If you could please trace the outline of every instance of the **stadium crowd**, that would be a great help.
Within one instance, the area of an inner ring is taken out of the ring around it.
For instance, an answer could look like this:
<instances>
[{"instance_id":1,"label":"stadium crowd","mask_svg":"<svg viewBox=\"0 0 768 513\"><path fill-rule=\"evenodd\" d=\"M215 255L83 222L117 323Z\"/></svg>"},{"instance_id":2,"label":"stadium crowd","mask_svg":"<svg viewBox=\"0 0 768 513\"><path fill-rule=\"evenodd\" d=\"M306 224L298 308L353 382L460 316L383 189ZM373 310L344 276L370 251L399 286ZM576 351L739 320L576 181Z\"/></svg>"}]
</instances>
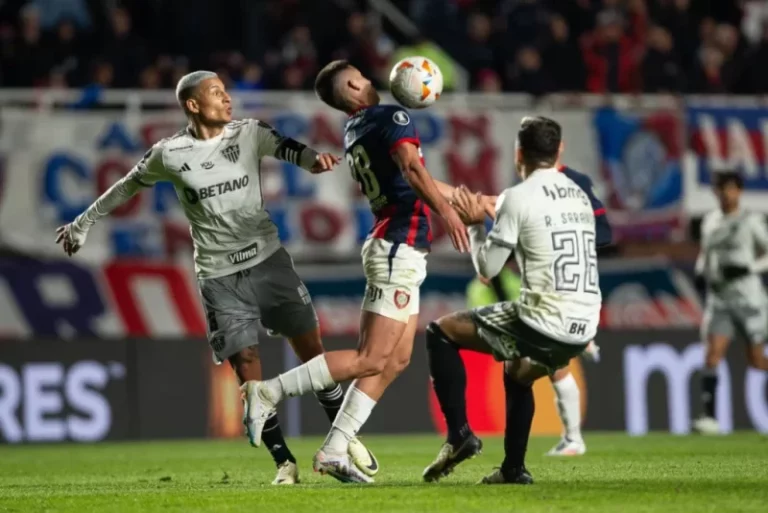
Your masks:
<instances>
[{"instance_id":1,"label":"stadium crowd","mask_svg":"<svg viewBox=\"0 0 768 513\"><path fill-rule=\"evenodd\" d=\"M362 0L62 0L0 0L0 87L168 88L192 68L215 69L235 90L309 89L317 69L332 58L347 58L383 85L393 61L406 53L417 53L433 42L453 58L442 59L448 89L454 84L451 60L468 71L472 90L525 92L537 95L560 91L618 92L731 93L762 94L768 89L768 0L391 0L420 30L424 40L408 40L398 28L368 9Z\"/></svg>"}]
</instances>

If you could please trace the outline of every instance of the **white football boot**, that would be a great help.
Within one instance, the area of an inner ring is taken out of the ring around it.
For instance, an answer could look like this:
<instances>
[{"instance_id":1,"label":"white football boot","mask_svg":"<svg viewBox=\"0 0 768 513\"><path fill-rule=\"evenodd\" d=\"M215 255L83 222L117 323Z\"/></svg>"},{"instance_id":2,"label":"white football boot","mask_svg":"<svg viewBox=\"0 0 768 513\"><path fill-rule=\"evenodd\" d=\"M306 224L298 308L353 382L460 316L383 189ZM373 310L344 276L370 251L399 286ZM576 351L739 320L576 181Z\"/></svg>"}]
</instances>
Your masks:
<instances>
[{"instance_id":1,"label":"white football boot","mask_svg":"<svg viewBox=\"0 0 768 513\"><path fill-rule=\"evenodd\" d=\"M289 485L298 484L300 481L298 468L296 464L290 461L286 461L278 466L276 478L272 482L273 485Z\"/></svg>"},{"instance_id":2,"label":"white football boot","mask_svg":"<svg viewBox=\"0 0 768 513\"><path fill-rule=\"evenodd\" d=\"M276 404L272 399L268 390L263 382L253 380L247 382L240 387L243 395L244 409L244 422L250 443L254 447L259 447L261 444L261 438L263 429L266 422L276 409Z\"/></svg>"},{"instance_id":3,"label":"white football boot","mask_svg":"<svg viewBox=\"0 0 768 513\"><path fill-rule=\"evenodd\" d=\"M569 440L568 438L564 437L560 442L547 453L547 456L580 456L586 453L586 446L583 440Z\"/></svg>"},{"instance_id":4,"label":"white football boot","mask_svg":"<svg viewBox=\"0 0 768 513\"><path fill-rule=\"evenodd\" d=\"M324 475L329 475L342 482L347 483L371 483L375 480L365 474L352 462L348 453L340 454L326 452L326 448L322 448L314 455L313 466L314 470Z\"/></svg>"},{"instance_id":5,"label":"white football boot","mask_svg":"<svg viewBox=\"0 0 768 513\"><path fill-rule=\"evenodd\" d=\"M358 469L369 477L375 476L379 470L379 465L377 460L373 453L360 442L359 438L352 438L349 443L348 448L348 454L351 460Z\"/></svg>"},{"instance_id":6,"label":"white football boot","mask_svg":"<svg viewBox=\"0 0 768 513\"><path fill-rule=\"evenodd\" d=\"M701 416L693 422L693 430L698 433L704 435L717 435L721 434L720 427L717 419L711 417L705 416Z\"/></svg>"}]
</instances>

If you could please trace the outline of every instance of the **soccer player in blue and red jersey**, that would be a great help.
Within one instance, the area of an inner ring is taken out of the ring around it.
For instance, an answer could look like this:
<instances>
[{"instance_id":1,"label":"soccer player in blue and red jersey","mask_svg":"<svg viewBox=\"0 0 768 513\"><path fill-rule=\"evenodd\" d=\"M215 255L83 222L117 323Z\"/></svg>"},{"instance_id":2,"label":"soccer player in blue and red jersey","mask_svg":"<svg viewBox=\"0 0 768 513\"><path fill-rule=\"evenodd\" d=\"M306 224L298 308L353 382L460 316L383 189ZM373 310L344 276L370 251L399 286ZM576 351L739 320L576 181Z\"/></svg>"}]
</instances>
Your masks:
<instances>
[{"instance_id":1,"label":"soccer player in blue and red jersey","mask_svg":"<svg viewBox=\"0 0 768 513\"><path fill-rule=\"evenodd\" d=\"M346 61L334 61L321 70L316 79L315 88L318 97L328 105L349 115L344 136L346 158L353 176L368 199L376 221L361 251L367 286L361 314L359 348L354 350L328 352L271 380L244 384L247 425L252 440L259 442L264 422L281 399L328 387L345 380L355 380L347 392L342 407L324 444L315 456L314 469L346 482L371 482L370 473L361 471L353 462L358 460L355 454L348 455L349 442L362 427L386 388L405 368L410 360L419 311L419 288L426 276L426 259L432 239L430 216L433 211L440 218L455 248L462 253L470 251L466 228L450 203L455 189L432 178L425 167L417 132L407 111L397 105L380 105L379 96L369 80ZM485 209L493 213L495 198L480 197Z\"/></svg>"}]
</instances>

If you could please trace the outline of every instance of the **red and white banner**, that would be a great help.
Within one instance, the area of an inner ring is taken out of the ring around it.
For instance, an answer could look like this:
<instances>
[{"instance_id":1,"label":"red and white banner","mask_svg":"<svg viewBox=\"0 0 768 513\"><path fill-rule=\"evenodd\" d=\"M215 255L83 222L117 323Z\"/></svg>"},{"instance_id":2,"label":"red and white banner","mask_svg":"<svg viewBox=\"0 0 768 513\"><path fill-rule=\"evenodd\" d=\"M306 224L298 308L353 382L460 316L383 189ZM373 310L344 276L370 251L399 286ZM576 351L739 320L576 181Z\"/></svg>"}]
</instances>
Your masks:
<instances>
[{"instance_id":1,"label":"red and white banner","mask_svg":"<svg viewBox=\"0 0 768 513\"><path fill-rule=\"evenodd\" d=\"M0 115L0 164L4 185L0 199L0 242L18 249L40 255L59 254L52 240L55 227L74 218L132 166L152 143L179 130L185 122L178 112L131 115L93 112L41 112L5 109ZM289 164L265 158L263 185L268 208L285 244L295 259L356 257L373 220L370 210L344 163L336 172L315 177ZM421 138L427 166L435 177L486 192L498 192L514 183L514 138L521 119L530 111L475 111L469 107L461 110L431 109L411 113ZM163 183L128 202L92 230L80 257L92 263L103 263L113 258L191 259L187 224L170 183ZM267 109L242 113L247 116L266 120L286 135L301 140L322 151L341 153L344 116L318 104L301 104L305 106L290 112ZM565 162L589 174L598 174L596 146L587 110L572 110L555 115L563 125L567 140ZM450 244L436 224L436 253L451 254Z\"/></svg>"}]
</instances>

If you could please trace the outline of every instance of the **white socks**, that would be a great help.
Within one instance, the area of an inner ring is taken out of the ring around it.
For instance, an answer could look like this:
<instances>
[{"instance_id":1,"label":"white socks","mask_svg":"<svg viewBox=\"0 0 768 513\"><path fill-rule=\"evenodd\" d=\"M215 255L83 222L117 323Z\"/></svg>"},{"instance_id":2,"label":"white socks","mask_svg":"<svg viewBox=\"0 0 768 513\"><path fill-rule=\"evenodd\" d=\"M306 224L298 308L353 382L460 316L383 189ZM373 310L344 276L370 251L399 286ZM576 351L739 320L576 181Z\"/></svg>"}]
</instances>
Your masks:
<instances>
[{"instance_id":1,"label":"white socks","mask_svg":"<svg viewBox=\"0 0 768 513\"><path fill-rule=\"evenodd\" d=\"M348 390L346 394L340 410L326 439L323 446L328 448L335 453L347 453L349 441L356 436L361 427L367 420L377 402L359 390L353 385Z\"/></svg>"},{"instance_id":2,"label":"white socks","mask_svg":"<svg viewBox=\"0 0 768 513\"><path fill-rule=\"evenodd\" d=\"M324 354L321 354L307 362L284 373L275 378L268 380L264 382L271 394L271 399L276 403L286 397L292 397L302 395L310 391L317 392L325 390L335 385L330 373Z\"/></svg>"},{"instance_id":3,"label":"white socks","mask_svg":"<svg viewBox=\"0 0 768 513\"><path fill-rule=\"evenodd\" d=\"M580 391L576 382L572 374L568 374L564 379L553 383L556 396L556 402L559 414L565 430L565 435L569 440L577 442L583 441L580 428L581 422L580 399Z\"/></svg>"}]
</instances>

